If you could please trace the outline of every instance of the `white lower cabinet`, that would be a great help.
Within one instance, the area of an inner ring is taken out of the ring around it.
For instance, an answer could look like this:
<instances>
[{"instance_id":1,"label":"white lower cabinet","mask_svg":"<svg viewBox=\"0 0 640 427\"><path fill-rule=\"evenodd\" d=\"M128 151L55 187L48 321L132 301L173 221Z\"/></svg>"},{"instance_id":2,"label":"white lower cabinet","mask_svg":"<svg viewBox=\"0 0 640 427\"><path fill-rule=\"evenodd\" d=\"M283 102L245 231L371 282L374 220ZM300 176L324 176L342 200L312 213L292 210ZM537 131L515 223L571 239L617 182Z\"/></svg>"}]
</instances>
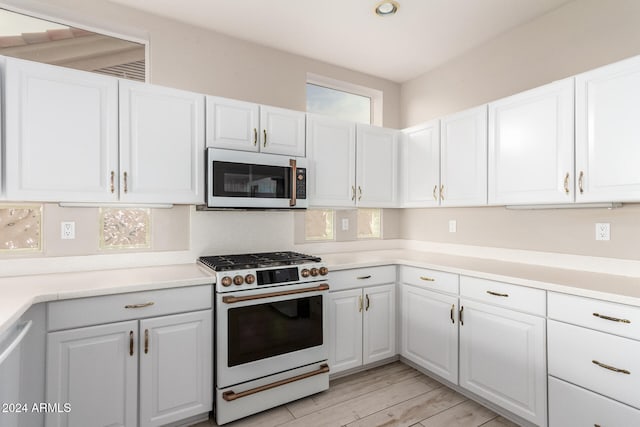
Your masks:
<instances>
[{"instance_id":1,"label":"white lower cabinet","mask_svg":"<svg viewBox=\"0 0 640 427\"><path fill-rule=\"evenodd\" d=\"M550 421L551 427L582 425L621 426L640 425L640 398L638 392L640 385L640 362L638 358L640 351L636 321L640 316L640 308L611 302L556 293L549 293L548 350L549 369Z\"/></svg>"},{"instance_id":2,"label":"white lower cabinet","mask_svg":"<svg viewBox=\"0 0 640 427\"><path fill-rule=\"evenodd\" d=\"M549 376L549 427L579 427L586 426L619 427L640 426L640 410L636 409L569 383Z\"/></svg>"},{"instance_id":3,"label":"white lower cabinet","mask_svg":"<svg viewBox=\"0 0 640 427\"><path fill-rule=\"evenodd\" d=\"M401 355L406 358L456 385L458 381L458 336L457 313L458 296L446 295L403 283L401 287L402 312L401 316L402 334Z\"/></svg>"},{"instance_id":4,"label":"white lower cabinet","mask_svg":"<svg viewBox=\"0 0 640 427\"><path fill-rule=\"evenodd\" d=\"M545 318L469 300L462 298L460 302L460 386L539 426L546 426L546 381Z\"/></svg>"},{"instance_id":5,"label":"white lower cabinet","mask_svg":"<svg viewBox=\"0 0 640 427\"><path fill-rule=\"evenodd\" d=\"M329 316L330 338L329 361L332 374L379 361L392 357L396 354L395 337L395 284L384 285L333 292L329 292Z\"/></svg>"},{"instance_id":6,"label":"white lower cabinet","mask_svg":"<svg viewBox=\"0 0 640 427\"><path fill-rule=\"evenodd\" d=\"M77 327L53 331L47 333L46 380L46 403L59 405L60 410L46 414L45 427L123 426L140 427L160 426L208 413L212 409L213 385L211 286L194 287L81 299L49 303L48 318L49 328L77 325ZM113 315L122 307L126 312L118 316L138 316L132 320L85 326L106 313ZM87 314L81 318L73 315L81 304ZM181 312L187 307L198 311ZM204 296L208 296L208 301L199 301Z\"/></svg>"}]
</instances>

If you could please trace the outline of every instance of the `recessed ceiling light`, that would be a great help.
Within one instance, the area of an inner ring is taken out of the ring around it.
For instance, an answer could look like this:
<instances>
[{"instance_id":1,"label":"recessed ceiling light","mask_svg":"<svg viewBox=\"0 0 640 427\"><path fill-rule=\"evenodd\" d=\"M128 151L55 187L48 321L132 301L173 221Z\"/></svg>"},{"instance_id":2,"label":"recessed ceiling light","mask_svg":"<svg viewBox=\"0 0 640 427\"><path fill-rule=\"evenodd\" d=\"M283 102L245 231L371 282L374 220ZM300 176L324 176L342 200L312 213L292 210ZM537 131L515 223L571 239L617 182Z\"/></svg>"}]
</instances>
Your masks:
<instances>
[{"instance_id":1,"label":"recessed ceiling light","mask_svg":"<svg viewBox=\"0 0 640 427\"><path fill-rule=\"evenodd\" d=\"M391 1L385 0L387 1L382 1L377 4L375 8L375 13L379 16L391 16L395 14L399 8L399 4L395 1Z\"/></svg>"}]
</instances>

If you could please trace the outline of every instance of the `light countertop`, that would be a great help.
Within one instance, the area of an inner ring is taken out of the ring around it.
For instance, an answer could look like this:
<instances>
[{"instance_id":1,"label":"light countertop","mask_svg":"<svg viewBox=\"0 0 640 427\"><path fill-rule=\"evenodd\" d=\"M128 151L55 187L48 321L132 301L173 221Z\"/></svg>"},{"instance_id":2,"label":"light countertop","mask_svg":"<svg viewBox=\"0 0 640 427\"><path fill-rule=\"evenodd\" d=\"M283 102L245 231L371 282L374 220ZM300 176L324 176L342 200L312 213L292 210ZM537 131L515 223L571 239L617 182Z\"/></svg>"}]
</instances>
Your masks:
<instances>
[{"instance_id":1,"label":"light countertop","mask_svg":"<svg viewBox=\"0 0 640 427\"><path fill-rule=\"evenodd\" d=\"M321 254L322 258L331 271L387 265L405 265L437 270L547 290L606 300L640 307L640 278L547 267L523 263L507 262L480 258L449 255L411 250L391 250L367 251ZM194 263L176 265L97 271L48 274L0 278L0 335L34 304L49 301L198 285L215 283L214 273Z\"/></svg>"},{"instance_id":2,"label":"light countertop","mask_svg":"<svg viewBox=\"0 0 640 427\"><path fill-rule=\"evenodd\" d=\"M632 305L640 306L640 278L546 267L531 264L508 262L480 258L457 256L411 250L398 250L372 251L336 253L320 255L331 271L355 268L397 264L431 269L492 280L506 282L518 285L600 299Z\"/></svg>"},{"instance_id":3,"label":"light countertop","mask_svg":"<svg viewBox=\"0 0 640 427\"><path fill-rule=\"evenodd\" d=\"M33 304L50 301L113 294L189 286L214 283L215 279L213 273L195 263L178 265L81 272L48 274L0 278L0 335L25 313Z\"/></svg>"}]
</instances>

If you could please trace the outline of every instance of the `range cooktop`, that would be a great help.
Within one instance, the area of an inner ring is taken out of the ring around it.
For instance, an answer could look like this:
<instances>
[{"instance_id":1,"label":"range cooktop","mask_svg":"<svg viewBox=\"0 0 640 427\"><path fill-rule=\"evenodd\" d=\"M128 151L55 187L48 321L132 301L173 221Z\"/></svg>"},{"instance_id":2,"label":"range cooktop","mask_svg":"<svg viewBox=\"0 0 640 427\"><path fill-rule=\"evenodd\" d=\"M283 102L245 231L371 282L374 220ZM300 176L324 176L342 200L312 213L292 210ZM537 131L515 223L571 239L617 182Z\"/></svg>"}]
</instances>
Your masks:
<instances>
[{"instance_id":1,"label":"range cooktop","mask_svg":"<svg viewBox=\"0 0 640 427\"><path fill-rule=\"evenodd\" d=\"M215 271L223 271L249 269L263 268L284 265L297 265L309 263L320 262L321 258L296 252L287 251L283 252L272 252L249 254L221 255L219 256L204 256L199 258L200 262Z\"/></svg>"}]
</instances>

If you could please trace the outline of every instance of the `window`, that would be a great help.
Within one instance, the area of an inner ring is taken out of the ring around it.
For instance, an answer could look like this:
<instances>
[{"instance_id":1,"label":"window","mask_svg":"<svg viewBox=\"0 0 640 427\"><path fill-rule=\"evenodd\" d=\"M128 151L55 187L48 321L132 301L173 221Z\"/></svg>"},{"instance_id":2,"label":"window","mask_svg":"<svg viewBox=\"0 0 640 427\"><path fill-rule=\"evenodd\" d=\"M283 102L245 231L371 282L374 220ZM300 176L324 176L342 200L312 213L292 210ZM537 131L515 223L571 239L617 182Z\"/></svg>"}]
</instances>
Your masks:
<instances>
[{"instance_id":1,"label":"window","mask_svg":"<svg viewBox=\"0 0 640 427\"><path fill-rule=\"evenodd\" d=\"M307 111L330 116L360 123L372 124L382 126L382 117L383 95L382 91L314 74L307 73Z\"/></svg>"},{"instance_id":2,"label":"window","mask_svg":"<svg viewBox=\"0 0 640 427\"><path fill-rule=\"evenodd\" d=\"M369 124L371 121L371 98L317 85L311 83L307 83L306 88L307 112L322 114L349 121Z\"/></svg>"},{"instance_id":3,"label":"window","mask_svg":"<svg viewBox=\"0 0 640 427\"><path fill-rule=\"evenodd\" d=\"M47 63L55 65L140 81L146 81L146 44L94 32L88 30L25 15L0 8L0 55Z\"/></svg>"}]
</instances>

